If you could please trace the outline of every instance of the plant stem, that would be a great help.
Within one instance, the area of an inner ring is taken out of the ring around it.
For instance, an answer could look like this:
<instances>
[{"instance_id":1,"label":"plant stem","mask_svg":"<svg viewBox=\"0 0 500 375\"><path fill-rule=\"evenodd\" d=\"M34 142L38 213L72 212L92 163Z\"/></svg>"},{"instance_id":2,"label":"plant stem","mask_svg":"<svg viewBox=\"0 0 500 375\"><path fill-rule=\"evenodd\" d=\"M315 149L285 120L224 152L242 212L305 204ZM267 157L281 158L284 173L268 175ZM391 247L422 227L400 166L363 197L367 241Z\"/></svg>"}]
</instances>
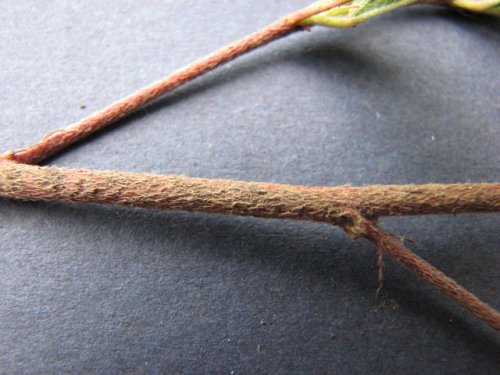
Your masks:
<instances>
[{"instance_id":1,"label":"plant stem","mask_svg":"<svg viewBox=\"0 0 500 375\"><path fill-rule=\"evenodd\" d=\"M376 185L360 187L313 187L240 181L192 178L181 176L165 176L149 174L34 166L2 161L0 165L0 196L17 199L32 200L55 200L69 202L110 204L167 210L178 210L275 218L283 218L320 221L343 226L349 219L346 210L354 210L364 216L373 219L382 216L476 212L500 212L500 183L460 184L394 185Z\"/></svg>"},{"instance_id":2,"label":"plant stem","mask_svg":"<svg viewBox=\"0 0 500 375\"><path fill-rule=\"evenodd\" d=\"M382 247L383 251L438 289L472 314L496 330L500 330L500 313L490 306L479 299L473 294L461 286L455 281L412 252L393 236L385 232L369 221L361 219L364 227L364 236L378 246Z\"/></svg>"},{"instance_id":3,"label":"plant stem","mask_svg":"<svg viewBox=\"0 0 500 375\"><path fill-rule=\"evenodd\" d=\"M446 294L477 317L495 329L500 330L500 314L438 270L407 249L391 235L380 229L374 222L379 216L476 212L500 212L500 184L466 184L388 185L357 187L312 187L238 181L198 179L186 177L41 167L25 165L38 163L70 145L107 126L183 84L249 51L302 28L301 24L316 23L340 27L353 26L367 19L400 6L411 4L414 0L402 0L388 3L368 12L348 7L338 8L327 14L323 13L351 0L323 0L288 15L266 27L195 62L68 127L48 134L32 146L0 155L0 197L28 200L53 200L84 203L100 203L169 210L177 210L319 221L341 226L351 238L366 238L379 247L379 280L381 284L383 265L382 256L385 252ZM498 0L482 0L479 8L473 0L451 0L452 5L498 15Z\"/></svg>"},{"instance_id":4,"label":"plant stem","mask_svg":"<svg viewBox=\"0 0 500 375\"><path fill-rule=\"evenodd\" d=\"M472 11L500 15L499 0L401 0L385 4L381 3L361 15L357 14L351 15L352 11L360 6L352 6L352 0L320 0L303 9L290 13L258 31L194 62L158 81L153 83L64 129L59 129L47 134L38 142L28 147L8 152L0 156L0 160L8 160L28 164L37 164L74 143L106 127L172 90L189 81L239 56L288 34L316 24L333 27L352 27L368 19L391 10L416 3L427 3L439 5L447 4ZM348 4L343 7L338 7L344 4Z\"/></svg>"},{"instance_id":5,"label":"plant stem","mask_svg":"<svg viewBox=\"0 0 500 375\"><path fill-rule=\"evenodd\" d=\"M28 164L36 164L53 155L59 151L122 118L181 85L241 55L290 33L304 28L299 24L302 20L345 3L350 0L323 0L316 2L305 8L286 15L273 23L215 52L192 63L162 79L149 85L72 125L65 129L57 130L48 134L36 143L28 147L9 152L1 158Z\"/></svg>"},{"instance_id":6,"label":"plant stem","mask_svg":"<svg viewBox=\"0 0 500 375\"><path fill-rule=\"evenodd\" d=\"M392 236L383 231L363 216L374 218L388 215L427 214L478 211L500 211L500 184L470 184L386 185L358 187L312 187L238 181L202 179L179 176L165 176L146 174L34 166L8 162L0 162L0 196L26 200L51 200L82 203L99 203L168 210L179 210L273 218L311 220L341 226L351 238L367 238L379 247L379 256L385 252L446 294L460 305L495 329L500 329L500 314L451 279L406 248ZM379 258L380 271L383 265Z\"/></svg>"}]
</instances>

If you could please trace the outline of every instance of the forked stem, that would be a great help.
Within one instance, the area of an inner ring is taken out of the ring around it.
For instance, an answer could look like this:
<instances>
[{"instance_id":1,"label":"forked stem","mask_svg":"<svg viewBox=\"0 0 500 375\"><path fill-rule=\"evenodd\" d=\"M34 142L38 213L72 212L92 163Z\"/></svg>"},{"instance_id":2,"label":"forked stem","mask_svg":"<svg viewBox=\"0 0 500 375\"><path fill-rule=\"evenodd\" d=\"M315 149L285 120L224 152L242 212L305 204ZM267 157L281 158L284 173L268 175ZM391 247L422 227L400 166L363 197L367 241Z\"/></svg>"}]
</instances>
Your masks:
<instances>
[{"instance_id":1,"label":"forked stem","mask_svg":"<svg viewBox=\"0 0 500 375\"><path fill-rule=\"evenodd\" d=\"M25 165L38 163L76 142L124 117L177 87L245 53L301 28L301 21L346 3L351 0L323 0L288 15L268 26L195 62L68 127L48 134L35 144L0 156L0 197L28 200L53 200L84 203L99 203L161 209L179 210L319 221L341 226L351 238L365 237L377 245L379 251L380 283L382 279L382 254L387 253L496 330L500 330L500 314L438 270L406 248L391 235L381 230L374 222L378 216L470 212L500 212L500 184L406 185L369 186L356 188L348 187L311 187L222 180L197 179L185 177L40 167ZM358 12L352 18L348 7L343 7L339 12L317 17L318 23L347 22L348 27L363 21L369 17ZM499 8L497 0L480 0L488 13L497 14ZM470 4L469 0L451 0L458 6ZM396 3L388 3L385 12L396 7ZM413 1L399 0L400 4L407 5Z\"/></svg>"},{"instance_id":2,"label":"forked stem","mask_svg":"<svg viewBox=\"0 0 500 375\"><path fill-rule=\"evenodd\" d=\"M443 203L443 196L456 206L458 212L487 210L500 211L500 184L415 185L350 187L311 187L237 181L200 179L177 176L162 176L146 174L83 170L64 168L32 166L8 162L0 162L0 196L26 200L52 200L83 203L100 203L169 210L179 210L275 218L298 219L324 222L343 227L347 234L353 239L365 237L379 247L379 258L382 252L388 254L444 293L463 307L495 329L500 329L500 314L438 270L403 246L397 239L381 230L371 221L362 216L398 215L412 213L440 213L445 206L435 205L436 197Z\"/></svg>"}]
</instances>

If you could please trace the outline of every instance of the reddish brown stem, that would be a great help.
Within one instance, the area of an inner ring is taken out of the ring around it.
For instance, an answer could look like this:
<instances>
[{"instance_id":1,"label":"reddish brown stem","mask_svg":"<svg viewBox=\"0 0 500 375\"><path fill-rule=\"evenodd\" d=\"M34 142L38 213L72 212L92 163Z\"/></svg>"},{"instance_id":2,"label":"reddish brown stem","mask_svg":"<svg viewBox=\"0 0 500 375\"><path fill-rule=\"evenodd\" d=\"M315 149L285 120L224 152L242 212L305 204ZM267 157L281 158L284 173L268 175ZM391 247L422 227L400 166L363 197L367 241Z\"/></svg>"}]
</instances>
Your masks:
<instances>
[{"instance_id":1,"label":"reddish brown stem","mask_svg":"<svg viewBox=\"0 0 500 375\"><path fill-rule=\"evenodd\" d=\"M376 244L378 248L391 256L446 294L477 317L496 329L500 329L500 314L459 285L453 280L408 250L392 236L382 231L372 222L364 218L361 214L376 217L382 215L421 214L442 213L445 206L457 212L474 211L500 211L500 184L415 185L350 187L311 187L237 181L200 179L177 176L162 176L146 174L113 172L33 166L0 161L0 196L10 198L29 200L53 200L84 203L100 203L169 210L179 210L254 216L258 217L312 220L341 226L351 238L365 237Z\"/></svg>"},{"instance_id":2,"label":"reddish brown stem","mask_svg":"<svg viewBox=\"0 0 500 375\"><path fill-rule=\"evenodd\" d=\"M410 185L400 186L334 187L310 187L218 180L193 179L179 176L161 176L53 168L43 168L4 162L8 160L28 164L37 163L136 110L182 84L238 56L298 29L301 20L347 2L349 0L324 0L282 18L263 29L191 64L163 79L150 85L67 128L50 133L36 144L0 156L0 196L28 200L58 200L71 202L116 204L152 208L181 210L321 221L342 226L351 238L365 237L376 244L379 249L380 284L382 280L382 252L387 253L443 292L477 317L496 329L500 329L500 314L438 270L407 249L391 235L387 234L366 218L374 219L383 215L424 214L483 211L491 212L500 210L500 184Z\"/></svg>"},{"instance_id":3,"label":"reddish brown stem","mask_svg":"<svg viewBox=\"0 0 500 375\"><path fill-rule=\"evenodd\" d=\"M364 228L364 236L378 246L382 246L383 251L438 289L461 306L479 319L483 321L496 330L500 330L500 313L490 306L479 299L473 294L461 286L455 281L409 250L398 240L393 236L383 231L373 223L362 219Z\"/></svg>"},{"instance_id":4,"label":"reddish brown stem","mask_svg":"<svg viewBox=\"0 0 500 375\"><path fill-rule=\"evenodd\" d=\"M500 212L500 184L438 184L416 185L376 185L360 187L312 187L265 183L193 178L178 176L166 176L138 173L130 173L35 166L5 162L0 164L0 196L28 200L56 200L70 202L114 204L157 209L193 211L275 218L285 218L320 221L338 225L345 224L347 210L354 210L371 219L382 216L471 212Z\"/></svg>"},{"instance_id":5,"label":"reddish brown stem","mask_svg":"<svg viewBox=\"0 0 500 375\"><path fill-rule=\"evenodd\" d=\"M3 155L4 159L30 164L36 164L74 143L126 116L177 87L243 54L299 29L299 23L309 17L345 3L350 0L323 0L281 18L268 26L197 61L150 85L145 87L78 122L65 129L57 130L48 134L38 142L26 148L16 150Z\"/></svg>"}]
</instances>

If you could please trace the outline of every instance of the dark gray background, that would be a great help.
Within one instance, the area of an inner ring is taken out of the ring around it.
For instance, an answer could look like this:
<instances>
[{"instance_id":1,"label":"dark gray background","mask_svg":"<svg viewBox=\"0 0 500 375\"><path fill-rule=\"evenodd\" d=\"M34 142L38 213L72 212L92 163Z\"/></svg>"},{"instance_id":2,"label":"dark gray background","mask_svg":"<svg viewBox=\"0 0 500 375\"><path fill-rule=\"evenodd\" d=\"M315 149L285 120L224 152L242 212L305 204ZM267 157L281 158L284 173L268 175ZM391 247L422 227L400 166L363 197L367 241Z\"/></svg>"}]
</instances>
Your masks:
<instances>
[{"instance_id":1,"label":"dark gray background","mask_svg":"<svg viewBox=\"0 0 500 375\"><path fill-rule=\"evenodd\" d=\"M392 261L387 261L385 289L376 298L377 276L375 251L369 243L348 240L341 230L322 224L47 203L24 203L2 200L0 204L0 368L2 373L232 373L414 373L499 373L499 336ZM493 20L430 7L417 7L393 13L351 30L316 29L288 37L237 60L165 96L163 100L47 162L54 165L317 185L486 181L500 180L499 25ZM7 150L31 144L47 132L65 126L192 61L273 21L279 16L306 5L309 1L90 1L5 1L0 1L0 150ZM382 219L384 228L414 240L413 250L499 309L499 216L469 214L453 216Z\"/></svg>"}]
</instances>

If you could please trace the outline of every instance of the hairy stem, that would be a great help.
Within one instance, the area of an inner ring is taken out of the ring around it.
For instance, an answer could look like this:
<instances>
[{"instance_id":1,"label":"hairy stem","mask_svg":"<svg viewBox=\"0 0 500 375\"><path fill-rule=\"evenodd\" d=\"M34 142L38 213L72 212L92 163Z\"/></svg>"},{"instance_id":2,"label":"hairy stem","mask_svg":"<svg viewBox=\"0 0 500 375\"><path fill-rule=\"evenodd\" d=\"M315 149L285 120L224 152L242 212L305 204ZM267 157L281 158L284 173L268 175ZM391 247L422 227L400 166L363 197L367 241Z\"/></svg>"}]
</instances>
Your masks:
<instances>
[{"instance_id":1,"label":"hairy stem","mask_svg":"<svg viewBox=\"0 0 500 375\"><path fill-rule=\"evenodd\" d=\"M50 132L33 145L0 155L0 160L9 160L27 164L36 164L90 135L139 109L168 92L197 77L237 57L283 36L307 26L318 25L333 27L352 27L371 18L392 10L415 3L448 4L473 11L498 15L499 5L499 0L407 0L368 2L354 2L350 0L320 0L305 8L289 14L260 30L255 32L192 63L162 79L147 86L64 129L60 129Z\"/></svg>"},{"instance_id":2,"label":"hairy stem","mask_svg":"<svg viewBox=\"0 0 500 375\"><path fill-rule=\"evenodd\" d=\"M69 202L110 204L168 210L178 210L277 218L311 220L340 225L345 224L346 218L345 211L352 209L366 217L375 218L380 216L477 212L500 212L500 183L460 184L390 185L378 185L359 187L314 187L240 181L192 178L181 176L165 176L149 174L33 166L3 161L0 165L0 196L28 200L55 200Z\"/></svg>"},{"instance_id":3,"label":"hairy stem","mask_svg":"<svg viewBox=\"0 0 500 375\"><path fill-rule=\"evenodd\" d=\"M122 118L181 85L241 55L301 28L299 24L302 20L347 2L348 0L321 0L307 7L287 15L266 27L249 35L248 36L190 64L162 79L150 85L145 87L78 122L65 129L56 130L48 134L36 143L28 147L8 152L2 158L28 164L36 164L53 155L59 151Z\"/></svg>"},{"instance_id":4,"label":"hairy stem","mask_svg":"<svg viewBox=\"0 0 500 375\"><path fill-rule=\"evenodd\" d=\"M383 215L423 214L477 211L500 211L500 184L462 184L394 185L355 187L312 187L238 181L201 179L178 176L163 176L147 174L32 166L8 162L0 162L0 197L28 200L51 200L84 203L99 203L168 210L178 210L253 216L259 217L310 220L341 226L352 239L364 237L376 244L379 249L379 267L384 266L380 261L381 253L385 252L446 294L477 317L496 329L500 329L500 314L438 270L407 249L392 236L384 232L362 215L374 218Z\"/></svg>"},{"instance_id":5,"label":"hairy stem","mask_svg":"<svg viewBox=\"0 0 500 375\"><path fill-rule=\"evenodd\" d=\"M397 7L412 4L414 0L378 1L323 0L284 17L272 24L189 65L117 102L65 129L52 132L33 145L23 149L12 151L0 156L0 197L28 200L55 200L69 202L110 204L169 210L179 210L319 221L341 226L351 238L365 237L377 245L379 252L379 281L382 281L382 256L385 252L429 282L493 328L500 329L500 314L438 270L414 254L394 238L377 227L374 222L379 216L471 212L500 212L500 184L460 184L394 185L354 187L309 187L265 183L199 179L185 177L56 168L38 167L8 162L13 161L26 164L35 164L151 102L171 90L249 51L301 28L303 24L321 24L334 27L352 26ZM449 0L453 6L499 15L499 0ZM347 6L334 8L350 2Z\"/></svg>"},{"instance_id":6,"label":"hairy stem","mask_svg":"<svg viewBox=\"0 0 500 375\"><path fill-rule=\"evenodd\" d=\"M375 224L363 219L359 222L364 228L364 236L372 242L383 249L383 251L418 275L423 279L438 289L476 317L483 321L496 330L500 330L500 313L490 306L479 299L473 294L461 286L455 281L415 254L405 247L398 239L378 228Z\"/></svg>"},{"instance_id":7,"label":"hairy stem","mask_svg":"<svg viewBox=\"0 0 500 375\"><path fill-rule=\"evenodd\" d=\"M320 0L303 9L291 13L279 19L273 23L186 66L162 79L147 86L64 129L59 129L49 133L36 143L28 147L8 152L0 156L0 160L8 160L28 164L36 164L77 142L124 117L183 84L239 56L306 26L319 25L334 27L352 27L371 18L392 10L415 3L447 4L472 11L499 15L500 0L416 0L378 1L373 3L368 1L356 3L352 0Z\"/></svg>"}]
</instances>

